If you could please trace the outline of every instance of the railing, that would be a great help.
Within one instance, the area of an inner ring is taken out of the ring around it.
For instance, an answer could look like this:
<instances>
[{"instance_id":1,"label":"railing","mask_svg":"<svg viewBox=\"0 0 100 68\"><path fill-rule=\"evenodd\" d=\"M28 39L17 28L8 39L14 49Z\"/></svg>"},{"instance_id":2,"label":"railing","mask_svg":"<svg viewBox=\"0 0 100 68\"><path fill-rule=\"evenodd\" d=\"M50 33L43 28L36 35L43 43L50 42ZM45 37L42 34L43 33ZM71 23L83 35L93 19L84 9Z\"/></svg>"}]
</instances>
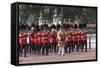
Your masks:
<instances>
[{"instance_id":1,"label":"railing","mask_svg":"<svg viewBox=\"0 0 100 68\"><path fill-rule=\"evenodd\" d=\"M96 48L96 44L97 46L96 41L96 34L88 34L87 43L87 48L91 49L92 48Z\"/></svg>"}]
</instances>

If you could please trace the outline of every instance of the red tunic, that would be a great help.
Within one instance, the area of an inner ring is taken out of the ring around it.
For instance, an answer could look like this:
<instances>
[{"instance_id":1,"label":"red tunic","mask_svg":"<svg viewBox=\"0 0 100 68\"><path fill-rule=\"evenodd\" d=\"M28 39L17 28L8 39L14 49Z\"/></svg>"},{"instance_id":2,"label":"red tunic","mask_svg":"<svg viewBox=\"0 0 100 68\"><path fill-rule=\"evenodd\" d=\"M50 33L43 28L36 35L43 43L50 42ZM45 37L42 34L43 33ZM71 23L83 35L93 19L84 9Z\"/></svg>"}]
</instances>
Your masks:
<instances>
[{"instance_id":1,"label":"red tunic","mask_svg":"<svg viewBox=\"0 0 100 68\"><path fill-rule=\"evenodd\" d=\"M74 31L70 34L72 34L72 40L73 42L77 40L77 36L76 38L77 34L78 33Z\"/></svg>"},{"instance_id":2,"label":"red tunic","mask_svg":"<svg viewBox=\"0 0 100 68\"><path fill-rule=\"evenodd\" d=\"M34 34L34 43L37 44L38 42L38 35L36 34Z\"/></svg>"},{"instance_id":3,"label":"red tunic","mask_svg":"<svg viewBox=\"0 0 100 68\"><path fill-rule=\"evenodd\" d=\"M80 35L78 35L78 42L82 40Z\"/></svg>"},{"instance_id":4,"label":"red tunic","mask_svg":"<svg viewBox=\"0 0 100 68\"><path fill-rule=\"evenodd\" d=\"M87 40L87 36L86 32L81 31L83 32L80 33L81 39L82 41L86 41Z\"/></svg>"},{"instance_id":5,"label":"red tunic","mask_svg":"<svg viewBox=\"0 0 100 68\"><path fill-rule=\"evenodd\" d=\"M25 38L24 37L24 32L20 32L19 35L19 44L27 44L27 42Z\"/></svg>"},{"instance_id":6,"label":"red tunic","mask_svg":"<svg viewBox=\"0 0 100 68\"><path fill-rule=\"evenodd\" d=\"M83 35L83 41L87 41L87 35Z\"/></svg>"},{"instance_id":7,"label":"red tunic","mask_svg":"<svg viewBox=\"0 0 100 68\"><path fill-rule=\"evenodd\" d=\"M70 34L73 36L77 35L76 34L74 31Z\"/></svg>"},{"instance_id":8,"label":"red tunic","mask_svg":"<svg viewBox=\"0 0 100 68\"><path fill-rule=\"evenodd\" d=\"M49 42L47 37L43 37L45 38L42 38L42 43L45 44Z\"/></svg>"},{"instance_id":9,"label":"red tunic","mask_svg":"<svg viewBox=\"0 0 100 68\"><path fill-rule=\"evenodd\" d=\"M65 42L68 42L68 34L65 34Z\"/></svg>"},{"instance_id":10,"label":"red tunic","mask_svg":"<svg viewBox=\"0 0 100 68\"><path fill-rule=\"evenodd\" d=\"M20 32L19 34L19 38L22 38L24 33L25 32Z\"/></svg>"},{"instance_id":11,"label":"red tunic","mask_svg":"<svg viewBox=\"0 0 100 68\"><path fill-rule=\"evenodd\" d=\"M35 43L35 41L34 37L31 37L31 42L34 43Z\"/></svg>"},{"instance_id":12,"label":"red tunic","mask_svg":"<svg viewBox=\"0 0 100 68\"><path fill-rule=\"evenodd\" d=\"M37 33L38 37L38 43L42 43L42 32L39 32Z\"/></svg>"},{"instance_id":13,"label":"red tunic","mask_svg":"<svg viewBox=\"0 0 100 68\"><path fill-rule=\"evenodd\" d=\"M75 36L72 36L72 40L74 43L75 39Z\"/></svg>"},{"instance_id":14,"label":"red tunic","mask_svg":"<svg viewBox=\"0 0 100 68\"><path fill-rule=\"evenodd\" d=\"M29 32L29 37L32 37L33 33L32 31L30 34Z\"/></svg>"},{"instance_id":15,"label":"red tunic","mask_svg":"<svg viewBox=\"0 0 100 68\"><path fill-rule=\"evenodd\" d=\"M67 38L69 39L66 39L66 42L72 42L73 40L72 36L67 35L69 36Z\"/></svg>"},{"instance_id":16,"label":"red tunic","mask_svg":"<svg viewBox=\"0 0 100 68\"><path fill-rule=\"evenodd\" d=\"M45 32L42 32L42 38L41 42L44 44L49 43L48 36L49 35Z\"/></svg>"},{"instance_id":17,"label":"red tunic","mask_svg":"<svg viewBox=\"0 0 100 68\"><path fill-rule=\"evenodd\" d=\"M57 38L56 40L57 36L57 33L55 32L51 32L49 35L49 39L50 43L57 43Z\"/></svg>"},{"instance_id":18,"label":"red tunic","mask_svg":"<svg viewBox=\"0 0 100 68\"><path fill-rule=\"evenodd\" d=\"M38 32L37 34L38 36L42 36L42 32Z\"/></svg>"},{"instance_id":19,"label":"red tunic","mask_svg":"<svg viewBox=\"0 0 100 68\"><path fill-rule=\"evenodd\" d=\"M25 38L20 38L19 41L20 44L27 44L27 42Z\"/></svg>"},{"instance_id":20,"label":"red tunic","mask_svg":"<svg viewBox=\"0 0 100 68\"><path fill-rule=\"evenodd\" d=\"M38 43L42 43L42 38L40 37L38 37Z\"/></svg>"},{"instance_id":21,"label":"red tunic","mask_svg":"<svg viewBox=\"0 0 100 68\"><path fill-rule=\"evenodd\" d=\"M75 30L74 33L75 36L80 34L80 30Z\"/></svg>"},{"instance_id":22,"label":"red tunic","mask_svg":"<svg viewBox=\"0 0 100 68\"><path fill-rule=\"evenodd\" d=\"M78 36L73 36L73 41L78 42Z\"/></svg>"}]
</instances>

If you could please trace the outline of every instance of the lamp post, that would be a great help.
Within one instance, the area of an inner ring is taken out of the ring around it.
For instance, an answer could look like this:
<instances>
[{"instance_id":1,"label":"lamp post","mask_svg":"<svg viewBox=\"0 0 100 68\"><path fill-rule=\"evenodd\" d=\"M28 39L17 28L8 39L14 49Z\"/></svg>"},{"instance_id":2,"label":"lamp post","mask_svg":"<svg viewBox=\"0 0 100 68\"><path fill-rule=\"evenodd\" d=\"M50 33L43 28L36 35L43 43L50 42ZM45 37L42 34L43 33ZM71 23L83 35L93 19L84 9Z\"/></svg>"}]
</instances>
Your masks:
<instances>
[{"instance_id":1,"label":"lamp post","mask_svg":"<svg viewBox=\"0 0 100 68\"><path fill-rule=\"evenodd\" d=\"M56 25L57 25L57 20L58 18L57 11L58 13L57 8L55 8L54 11L53 20L53 24Z\"/></svg>"},{"instance_id":2,"label":"lamp post","mask_svg":"<svg viewBox=\"0 0 100 68\"><path fill-rule=\"evenodd\" d=\"M45 6L44 13L45 24L47 24L49 19L49 15L50 11L49 6Z\"/></svg>"},{"instance_id":3,"label":"lamp post","mask_svg":"<svg viewBox=\"0 0 100 68\"><path fill-rule=\"evenodd\" d=\"M86 22L87 24L87 17L86 16L87 12L86 8L83 8L82 15L84 25Z\"/></svg>"},{"instance_id":4,"label":"lamp post","mask_svg":"<svg viewBox=\"0 0 100 68\"><path fill-rule=\"evenodd\" d=\"M59 20L58 24L62 25L63 23L63 7L61 7L61 11L59 15Z\"/></svg>"},{"instance_id":5,"label":"lamp post","mask_svg":"<svg viewBox=\"0 0 100 68\"><path fill-rule=\"evenodd\" d=\"M77 24L78 28L79 26L79 19L77 15L75 17L75 22L73 23Z\"/></svg>"}]
</instances>

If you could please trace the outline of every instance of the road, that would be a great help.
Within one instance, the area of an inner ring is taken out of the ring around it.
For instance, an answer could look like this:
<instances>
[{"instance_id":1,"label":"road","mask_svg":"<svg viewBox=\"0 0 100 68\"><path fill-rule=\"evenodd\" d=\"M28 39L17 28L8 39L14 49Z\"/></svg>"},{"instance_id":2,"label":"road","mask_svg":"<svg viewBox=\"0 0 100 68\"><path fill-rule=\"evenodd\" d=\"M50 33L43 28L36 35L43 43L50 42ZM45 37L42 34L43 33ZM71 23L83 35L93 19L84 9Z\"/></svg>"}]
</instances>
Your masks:
<instances>
[{"instance_id":1,"label":"road","mask_svg":"<svg viewBox=\"0 0 100 68\"><path fill-rule=\"evenodd\" d=\"M27 54L29 55L25 58L26 57L19 57L19 62L20 60L19 64L32 63L38 63L42 62L40 63L45 62L49 62L62 61L73 61L77 60L75 61L80 60L87 60L96 59L96 51L95 50L97 49L94 48L92 49L88 49L88 52L80 52L82 51L78 52L72 52L71 54L67 53L63 56L61 55L56 54L58 53L49 53L49 56L41 55L35 54L31 55L33 54Z\"/></svg>"}]
</instances>

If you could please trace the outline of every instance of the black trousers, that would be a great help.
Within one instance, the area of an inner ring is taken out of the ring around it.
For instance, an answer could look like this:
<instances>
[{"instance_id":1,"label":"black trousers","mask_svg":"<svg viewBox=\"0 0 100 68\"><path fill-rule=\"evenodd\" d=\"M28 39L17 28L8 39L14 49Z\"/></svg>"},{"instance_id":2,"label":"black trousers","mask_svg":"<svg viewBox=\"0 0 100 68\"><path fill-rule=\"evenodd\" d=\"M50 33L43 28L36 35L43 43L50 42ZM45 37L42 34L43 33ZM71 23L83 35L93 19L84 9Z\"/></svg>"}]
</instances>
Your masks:
<instances>
[{"instance_id":1,"label":"black trousers","mask_svg":"<svg viewBox=\"0 0 100 68\"><path fill-rule=\"evenodd\" d=\"M68 51L68 42L65 42L64 46L64 50L66 54Z\"/></svg>"},{"instance_id":2,"label":"black trousers","mask_svg":"<svg viewBox=\"0 0 100 68\"><path fill-rule=\"evenodd\" d=\"M66 42L65 45L64 49L66 54L68 51L70 55L71 52L72 42Z\"/></svg>"},{"instance_id":3,"label":"black trousers","mask_svg":"<svg viewBox=\"0 0 100 68\"><path fill-rule=\"evenodd\" d=\"M48 43L44 43L46 44L43 44L42 51L43 56L44 55L48 55L49 50L49 46Z\"/></svg>"},{"instance_id":4,"label":"black trousers","mask_svg":"<svg viewBox=\"0 0 100 68\"><path fill-rule=\"evenodd\" d=\"M83 52L83 50L85 49L85 51L87 52L87 40L81 41L82 45L81 47L82 50L81 50ZM85 48L84 48L85 47Z\"/></svg>"},{"instance_id":5,"label":"black trousers","mask_svg":"<svg viewBox=\"0 0 100 68\"><path fill-rule=\"evenodd\" d=\"M20 53L19 54L22 58L22 55L23 53L25 58L26 56L27 48L27 44L23 44L21 45L20 46Z\"/></svg>"},{"instance_id":6,"label":"black trousers","mask_svg":"<svg viewBox=\"0 0 100 68\"><path fill-rule=\"evenodd\" d=\"M30 43L29 48L29 52L31 55L33 48L33 43Z\"/></svg>"},{"instance_id":7,"label":"black trousers","mask_svg":"<svg viewBox=\"0 0 100 68\"><path fill-rule=\"evenodd\" d=\"M32 42L31 41L30 49L30 53L34 54L33 53L35 54L37 50L37 44L36 44Z\"/></svg>"},{"instance_id":8,"label":"black trousers","mask_svg":"<svg viewBox=\"0 0 100 68\"><path fill-rule=\"evenodd\" d=\"M51 51L51 52L55 52L56 54L57 50L57 43L50 43Z\"/></svg>"},{"instance_id":9,"label":"black trousers","mask_svg":"<svg viewBox=\"0 0 100 68\"><path fill-rule=\"evenodd\" d=\"M75 45L78 44L74 41L72 41L71 50L74 51L75 49Z\"/></svg>"},{"instance_id":10,"label":"black trousers","mask_svg":"<svg viewBox=\"0 0 100 68\"><path fill-rule=\"evenodd\" d=\"M48 43L49 48L49 52L52 52L52 43Z\"/></svg>"},{"instance_id":11,"label":"black trousers","mask_svg":"<svg viewBox=\"0 0 100 68\"><path fill-rule=\"evenodd\" d=\"M74 41L73 44L76 48L75 47L76 51L79 51L79 42L78 41Z\"/></svg>"},{"instance_id":12,"label":"black trousers","mask_svg":"<svg viewBox=\"0 0 100 68\"><path fill-rule=\"evenodd\" d=\"M37 46L37 51L39 55L41 52L42 47L42 43L38 43Z\"/></svg>"},{"instance_id":13,"label":"black trousers","mask_svg":"<svg viewBox=\"0 0 100 68\"><path fill-rule=\"evenodd\" d=\"M73 43L72 42L68 42L69 53L71 53L72 49L71 46L72 48Z\"/></svg>"},{"instance_id":14,"label":"black trousers","mask_svg":"<svg viewBox=\"0 0 100 68\"><path fill-rule=\"evenodd\" d=\"M30 44L27 44L26 49L26 53L29 53L30 51Z\"/></svg>"},{"instance_id":15,"label":"black trousers","mask_svg":"<svg viewBox=\"0 0 100 68\"><path fill-rule=\"evenodd\" d=\"M79 51L80 48L83 53L84 47L85 45L85 51L87 51L87 41L79 41L77 42L76 51Z\"/></svg>"}]
</instances>

